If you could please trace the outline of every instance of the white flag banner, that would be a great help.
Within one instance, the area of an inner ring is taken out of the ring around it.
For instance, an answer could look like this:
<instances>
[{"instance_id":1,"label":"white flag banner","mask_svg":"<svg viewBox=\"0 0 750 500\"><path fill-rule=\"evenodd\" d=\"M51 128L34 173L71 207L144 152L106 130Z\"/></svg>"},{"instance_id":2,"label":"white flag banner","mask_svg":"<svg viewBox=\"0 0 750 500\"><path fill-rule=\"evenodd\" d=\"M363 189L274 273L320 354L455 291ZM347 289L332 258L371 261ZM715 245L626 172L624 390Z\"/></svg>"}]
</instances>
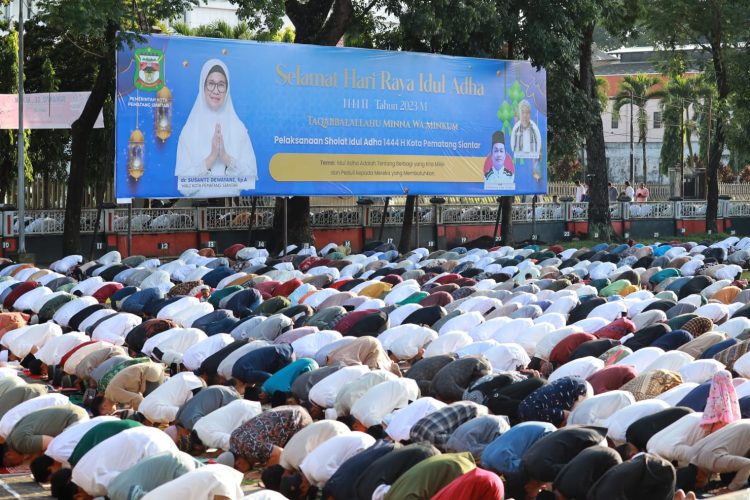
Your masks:
<instances>
[{"instance_id":1,"label":"white flag banner","mask_svg":"<svg viewBox=\"0 0 750 500\"><path fill-rule=\"evenodd\" d=\"M85 92L67 92L33 93L24 95L24 129L69 129L74 121L78 119L91 92ZM0 129L18 129L18 94L0 94ZM101 111L95 123L94 128L103 128L104 124Z\"/></svg>"}]
</instances>

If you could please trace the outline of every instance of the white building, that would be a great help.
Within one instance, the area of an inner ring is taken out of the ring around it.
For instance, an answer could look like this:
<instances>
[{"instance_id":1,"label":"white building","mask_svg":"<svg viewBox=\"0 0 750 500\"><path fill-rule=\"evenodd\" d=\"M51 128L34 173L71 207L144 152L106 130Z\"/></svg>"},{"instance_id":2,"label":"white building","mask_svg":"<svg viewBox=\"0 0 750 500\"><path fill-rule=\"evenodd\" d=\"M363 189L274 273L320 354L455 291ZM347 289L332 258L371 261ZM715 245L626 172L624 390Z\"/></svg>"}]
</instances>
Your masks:
<instances>
[{"instance_id":1,"label":"white building","mask_svg":"<svg viewBox=\"0 0 750 500\"><path fill-rule=\"evenodd\" d=\"M595 65L596 76L603 78L608 82L609 103L607 109L603 111L602 116L610 180L619 184L630 178L630 152L631 136L630 132L631 106L627 105L621 108L619 114L614 112L615 97L620 89L620 85L626 75L646 74L658 77L666 81L666 76L660 73L654 60L658 58L658 52L652 47L633 47L620 49L606 53L599 53ZM660 152L666 127L679 127L680 123L664 123L659 99L651 99L646 103L647 127L646 141L647 181L651 183L667 183L669 178L660 174L659 169ZM639 133L637 119L638 107L632 106L633 120L633 148L635 181L640 182L643 178L643 159L642 145L639 141ZM694 132L691 137L694 155L699 151L699 137ZM692 58L697 55L694 47L684 47L685 52L691 52ZM685 75L697 75L698 71L688 71ZM685 144L685 157L688 158L688 148Z\"/></svg>"},{"instance_id":2,"label":"white building","mask_svg":"<svg viewBox=\"0 0 750 500\"><path fill-rule=\"evenodd\" d=\"M19 8L19 4L22 0L11 0L8 5L0 6L0 14L4 20L14 22L18 21ZM23 0L23 10L24 19L30 19L36 11L35 4L36 4L35 0Z\"/></svg>"},{"instance_id":3,"label":"white building","mask_svg":"<svg viewBox=\"0 0 750 500\"><path fill-rule=\"evenodd\" d=\"M203 2L184 13L183 21L191 28L212 23L218 21L223 21L233 26L237 25L239 21L237 14L238 6L232 4L227 0L209 0L204 4Z\"/></svg>"},{"instance_id":4,"label":"white building","mask_svg":"<svg viewBox=\"0 0 750 500\"><path fill-rule=\"evenodd\" d=\"M217 21L224 21L233 26L239 23L237 12L238 7L234 5L228 0L209 0L206 2L201 1L200 4L185 12L181 20L191 27L205 25ZM29 19L36 11L35 4L36 0L11 0L10 5L0 6L0 16L6 20L17 21L19 9L19 2L23 1L24 7L24 18ZM77 0L65 0L68 1L79 1Z\"/></svg>"}]
</instances>

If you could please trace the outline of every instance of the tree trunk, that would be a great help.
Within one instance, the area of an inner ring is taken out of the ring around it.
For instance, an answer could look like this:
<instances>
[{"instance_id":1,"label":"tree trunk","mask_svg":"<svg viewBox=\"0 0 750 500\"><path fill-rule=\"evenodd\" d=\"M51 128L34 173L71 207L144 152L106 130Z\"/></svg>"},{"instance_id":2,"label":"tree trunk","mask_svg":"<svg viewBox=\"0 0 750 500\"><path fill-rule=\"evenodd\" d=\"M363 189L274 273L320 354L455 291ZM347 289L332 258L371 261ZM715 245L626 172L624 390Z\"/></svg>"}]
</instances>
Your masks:
<instances>
[{"instance_id":1,"label":"tree trunk","mask_svg":"<svg viewBox=\"0 0 750 500\"><path fill-rule=\"evenodd\" d=\"M314 241L310 226L310 197L290 197L287 203L288 212L287 217L287 236L288 244L293 244L300 246L304 243L309 243L312 245ZM284 222L284 206L282 197L277 197L274 210L273 229L274 241L273 248L278 251L283 250L284 232L283 234Z\"/></svg>"},{"instance_id":2,"label":"tree trunk","mask_svg":"<svg viewBox=\"0 0 750 500\"><path fill-rule=\"evenodd\" d=\"M706 223L706 228L716 232L717 230L717 223L719 196L718 174L725 138L725 128L722 120L717 120L715 130L709 150L711 156L707 170L707 200Z\"/></svg>"},{"instance_id":3,"label":"tree trunk","mask_svg":"<svg viewBox=\"0 0 750 500\"><path fill-rule=\"evenodd\" d=\"M501 219L501 243L504 245L512 245L513 243L512 208L514 197L510 196L503 196L501 199L501 206L502 210Z\"/></svg>"},{"instance_id":4,"label":"tree trunk","mask_svg":"<svg viewBox=\"0 0 750 500\"><path fill-rule=\"evenodd\" d=\"M706 228L716 232L717 230L717 223L719 199L719 185L718 176L720 167L721 157L724 148L725 136L725 125L723 119L719 118L715 124L715 132L712 136L712 140L709 149L710 158L707 168L707 200L706 223ZM720 102L725 102L720 96Z\"/></svg>"},{"instance_id":5,"label":"tree trunk","mask_svg":"<svg viewBox=\"0 0 750 500\"><path fill-rule=\"evenodd\" d=\"M95 191L95 195L97 210L92 239L89 255L89 260L93 260L96 252L96 244L99 237L99 226L101 224L104 206L104 199L106 191L106 181L101 178L97 180Z\"/></svg>"},{"instance_id":6,"label":"tree trunk","mask_svg":"<svg viewBox=\"0 0 750 500\"><path fill-rule=\"evenodd\" d=\"M96 180L94 184L94 194L97 211L94 227L94 231L90 248L89 260L93 260L96 252L96 247L99 237L99 230L102 219L106 194L108 177L106 173L96 172ZM115 150L114 123L114 114L111 109L112 102L105 102L105 106L109 106L104 112L106 147L105 152L105 165L113 165L115 160L114 155Z\"/></svg>"},{"instance_id":7,"label":"tree trunk","mask_svg":"<svg viewBox=\"0 0 750 500\"><path fill-rule=\"evenodd\" d=\"M719 197L718 174L726 136L725 123L723 115L726 111L727 101L730 91L727 66L723 56L721 30L716 30L711 41L711 49L718 96L717 117L716 121L715 132L712 136L709 151L710 156L707 168L707 175L708 179L707 194L706 228L717 232L717 222Z\"/></svg>"},{"instance_id":8,"label":"tree trunk","mask_svg":"<svg viewBox=\"0 0 750 500\"><path fill-rule=\"evenodd\" d=\"M407 195L404 210L404 216L398 248L399 253L404 254L408 252L411 248L411 243L412 231L414 216L416 195Z\"/></svg>"},{"instance_id":9,"label":"tree trunk","mask_svg":"<svg viewBox=\"0 0 750 500\"><path fill-rule=\"evenodd\" d=\"M643 167L643 182L647 184L647 146L646 137L643 138L642 145Z\"/></svg>"},{"instance_id":10,"label":"tree trunk","mask_svg":"<svg viewBox=\"0 0 750 500\"><path fill-rule=\"evenodd\" d=\"M71 162L67 188L63 240L63 253L67 255L80 253L80 226L81 206L87 171L88 151L91 134L96 120L103 107L107 97L113 90L112 84L114 77L114 55L117 26L111 22L107 28L105 38L106 56L101 59L99 66L99 72L93 88L80 116L72 125L71 136Z\"/></svg>"},{"instance_id":11,"label":"tree trunk","mask_svg":"<svg viewBox=\"0 0 750 500\"><path fill-rule=\"evenodd\" d=\"M80 252L80 220L84 183L87 167L87 151L89 143L91 129L82 124L80 118L72 125L71 142L71 164L67 187L65 213L63 237L63 255L75 254ZM86 104L91 103L94 96L93 91Z\"/></svg>"},{"instance_id":12,"label":"tree trunk","mask_svg":"<svg viewBox=\"0 0 750 500\"><path fill-rule=\"evenodd\" d=\"M502 196L500 201L501 217L501 243L504 245L513 245L513 240L512 208L514 197L512 196ZM514 39L508 39L506 47L506 57L509 59L515 59L515 52L516 44Z\"/></svg>"},{"instance_id":13,"label":"tree trunk","mask_svg":"<svg viewBox=\"0 0 750 500\"><path fill-rule=\"evenodd\" d=\"M610 242L614 235L611 224L608 196L608 175L603 127L600 106L596 90L596 84L592 62L592 47L595 24L593 23L585 27L580 57L580 86L590 100L593 111L596 117L592 122L590 130L586 140L586 149L588 162L589 182L589 214L589 235L599 234L597 239Z\"/></svg>"}]
</instances>

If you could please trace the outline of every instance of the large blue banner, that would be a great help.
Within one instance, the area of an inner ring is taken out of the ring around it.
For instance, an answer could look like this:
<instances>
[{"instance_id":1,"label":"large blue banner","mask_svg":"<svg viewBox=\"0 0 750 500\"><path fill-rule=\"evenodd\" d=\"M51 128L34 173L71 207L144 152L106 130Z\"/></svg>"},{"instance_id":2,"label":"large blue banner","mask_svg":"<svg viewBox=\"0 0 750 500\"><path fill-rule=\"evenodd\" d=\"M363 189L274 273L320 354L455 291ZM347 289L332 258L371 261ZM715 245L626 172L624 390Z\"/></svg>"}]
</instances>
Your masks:
<instances>
[{"instance_id":1,"label":"large blue banner","mask_svg":"<svg viewBox=\"0 0 750 500\"><path fill-rule=\"evenodd\" d=\"M199 198L247 195L499 195L545 193L547 189L546 152L547 141L546 72L534 69L529 62L439 56L427 54L171 36L150 36L132 48L124 47L117 55L116 156L116 189L118 198Z\"/></svg>"}]
</instances>

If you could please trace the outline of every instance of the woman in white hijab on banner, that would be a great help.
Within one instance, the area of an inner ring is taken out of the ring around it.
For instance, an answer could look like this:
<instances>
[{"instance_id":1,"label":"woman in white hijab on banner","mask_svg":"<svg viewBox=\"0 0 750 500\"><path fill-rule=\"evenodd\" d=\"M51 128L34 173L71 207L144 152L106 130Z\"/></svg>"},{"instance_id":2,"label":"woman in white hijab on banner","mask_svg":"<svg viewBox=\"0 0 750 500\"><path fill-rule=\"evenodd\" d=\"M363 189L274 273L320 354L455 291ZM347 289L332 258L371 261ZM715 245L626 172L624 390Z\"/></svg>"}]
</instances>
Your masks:
<instances>
[{"instance_id":1,"label":"woman in white hijab on banner","mask_svg":"<svg viewBox=\"0 0 750 500\"><path fill-rule=\"evenodd\" d=\"M229 72L226 64L217 59L211 59L204 64L200 75L198 95L188 118L180 134L177 150L175 174L178 178L178 190L186 196L198 197L211 196L238 196L241 190L254 190L257 179L256 159L247 129L236 113L231 99Z\"/></svg>"}]
</instances>

